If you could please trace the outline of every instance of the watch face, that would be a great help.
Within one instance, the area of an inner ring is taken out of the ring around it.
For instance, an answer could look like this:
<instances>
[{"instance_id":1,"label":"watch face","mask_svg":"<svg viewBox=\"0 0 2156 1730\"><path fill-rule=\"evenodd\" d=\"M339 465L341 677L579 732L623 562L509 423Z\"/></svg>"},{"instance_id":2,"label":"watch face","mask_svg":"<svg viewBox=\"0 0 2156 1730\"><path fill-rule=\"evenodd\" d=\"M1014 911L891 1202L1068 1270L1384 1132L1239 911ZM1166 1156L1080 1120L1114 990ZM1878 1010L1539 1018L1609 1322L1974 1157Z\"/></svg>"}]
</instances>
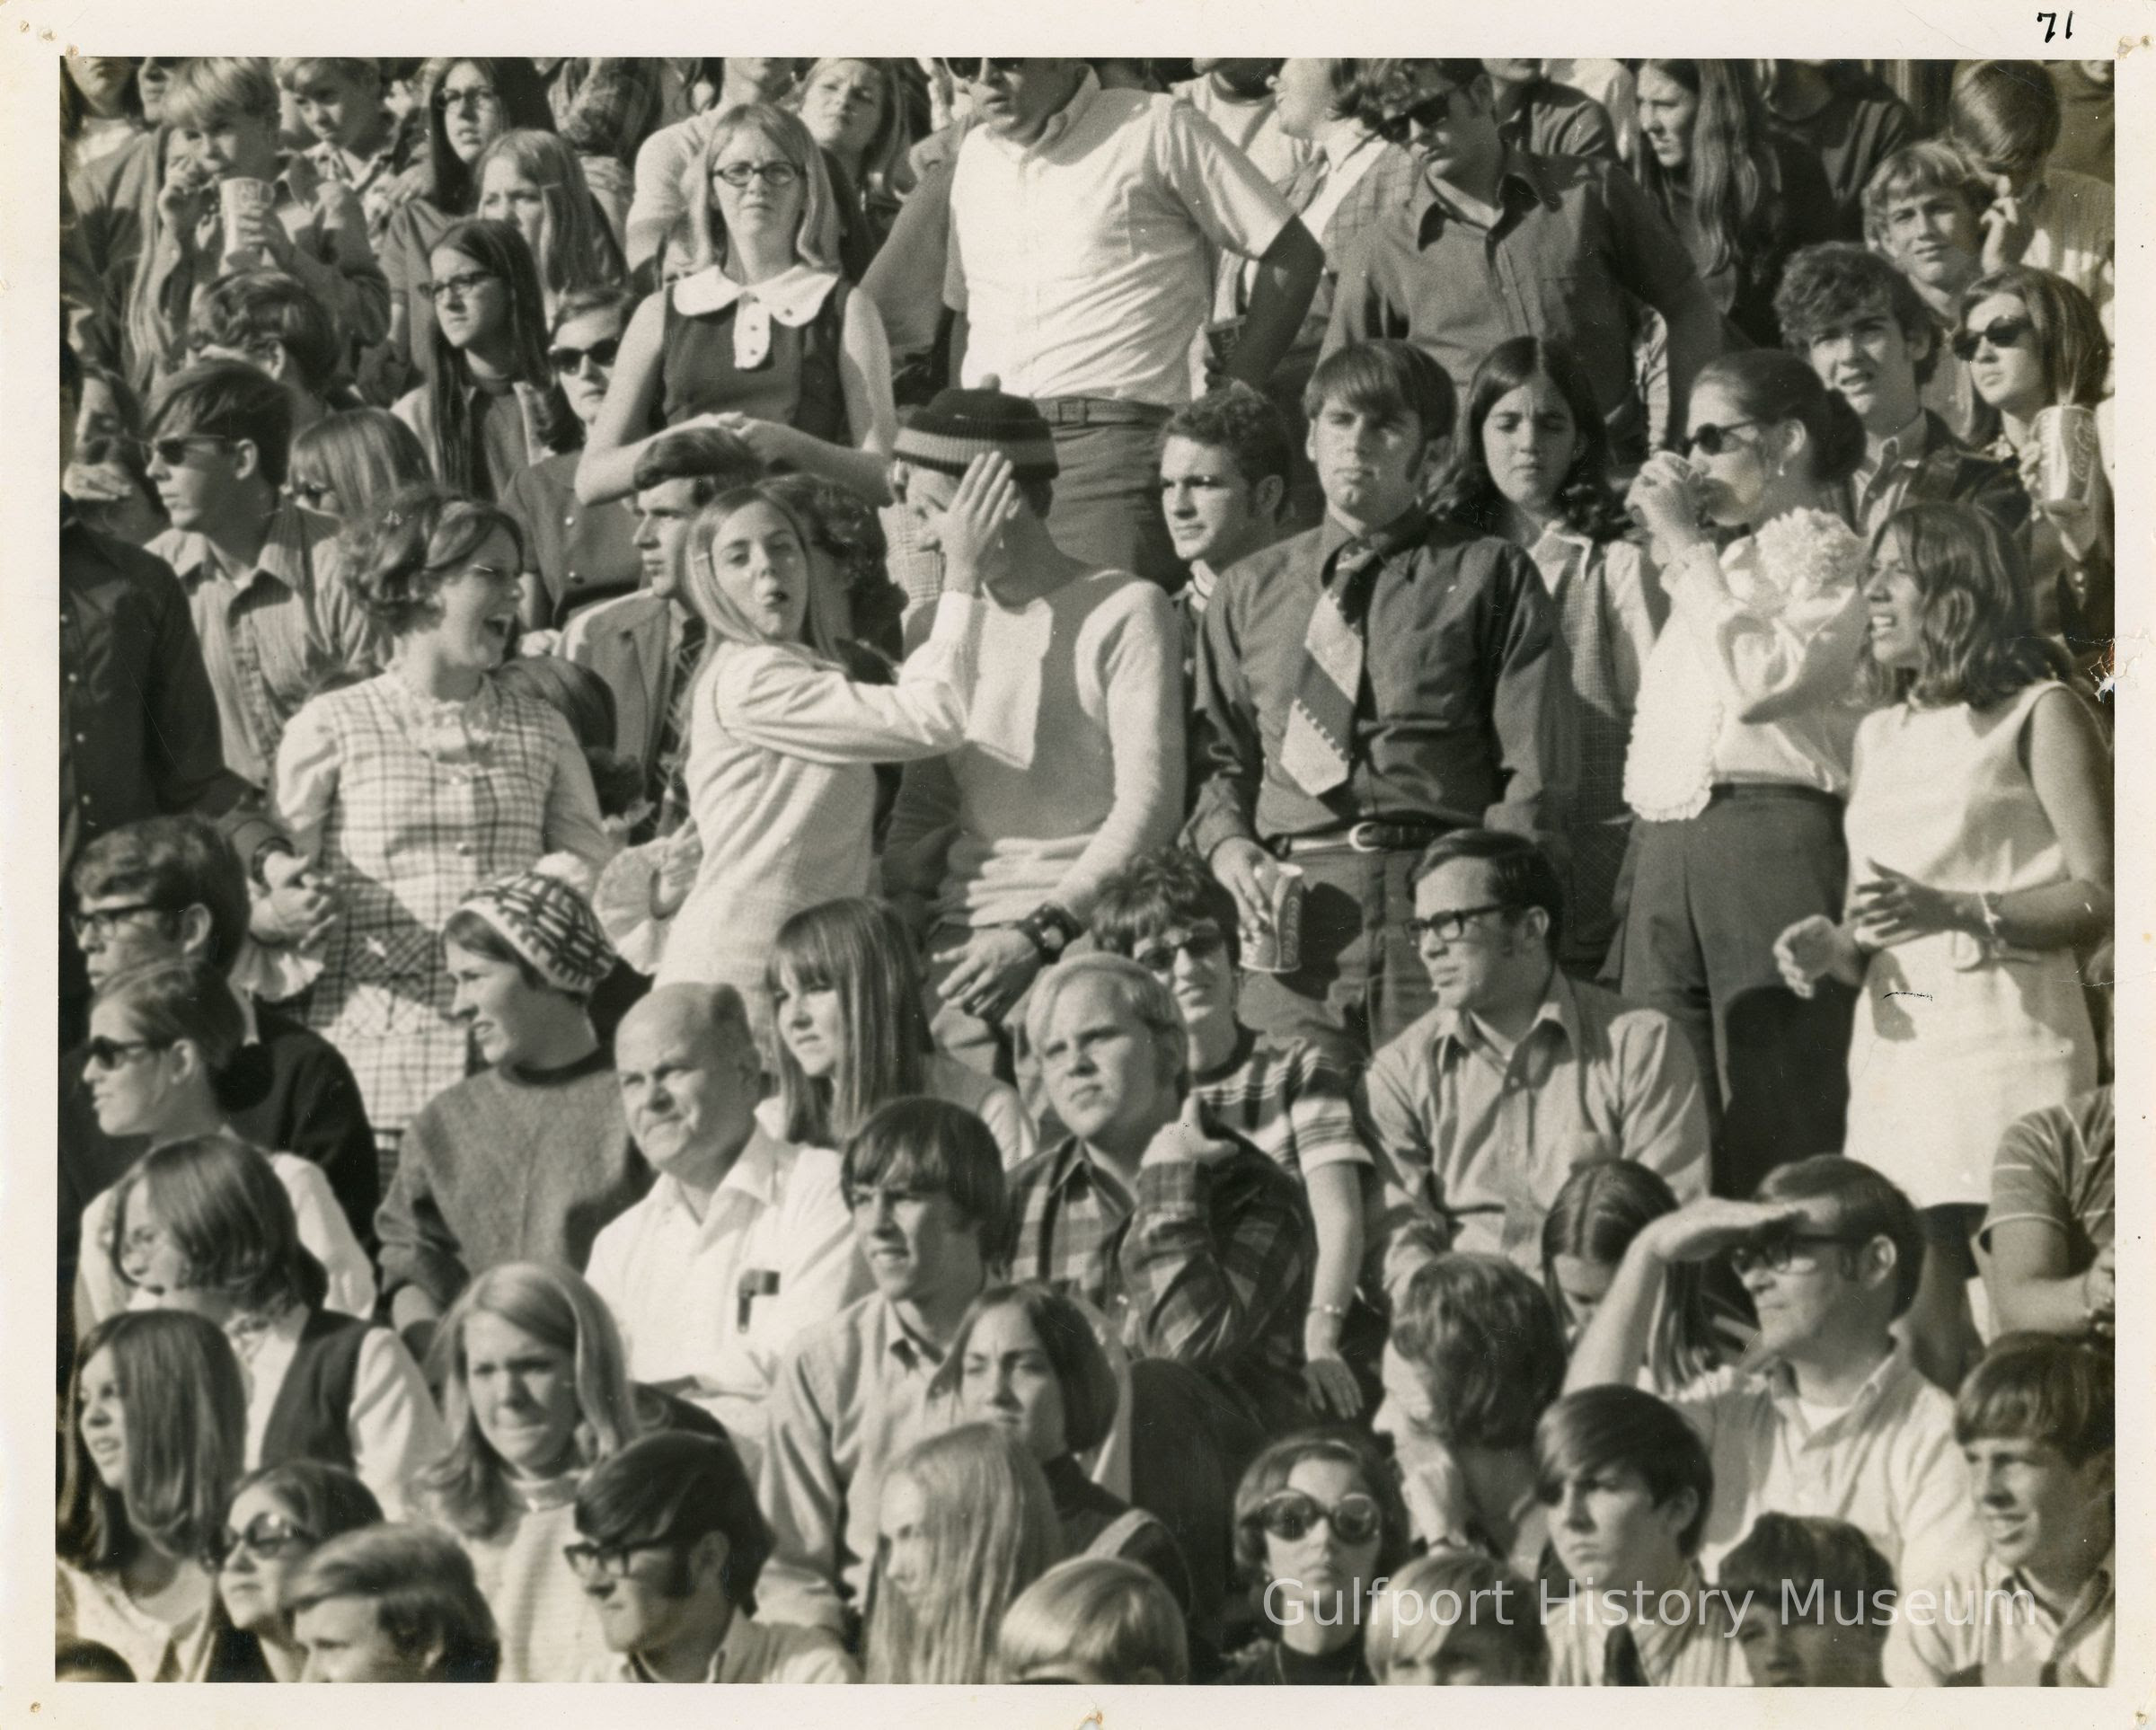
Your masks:
<instances>
[{"instance_id":1,"label":"watch face","mask_svg":"<svg viewBox=\"0 0 2156 1730\"><path fill-rule=\"evenodd\" d=\"M1068 940L1060 926L1051 922L1043 922L1039 929L1040 942L1050 956L1060 955L1065 947Z\"/></svg>"}]
</instances>

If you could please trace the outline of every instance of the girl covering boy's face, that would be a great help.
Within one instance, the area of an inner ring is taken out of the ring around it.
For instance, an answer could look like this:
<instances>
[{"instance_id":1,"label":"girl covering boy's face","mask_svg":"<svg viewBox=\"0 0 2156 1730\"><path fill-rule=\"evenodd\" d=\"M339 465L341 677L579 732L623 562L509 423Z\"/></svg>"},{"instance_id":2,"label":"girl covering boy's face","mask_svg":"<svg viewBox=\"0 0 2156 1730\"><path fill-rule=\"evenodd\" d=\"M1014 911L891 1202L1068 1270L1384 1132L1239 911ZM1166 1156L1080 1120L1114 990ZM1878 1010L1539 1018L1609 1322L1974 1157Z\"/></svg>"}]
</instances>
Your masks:
<instances>
[{"instance_id":1,"label":"girl covering boy's face","mask_svg":"<svg viewBox=\"0 0 2156 1730\"><path fill-rule=\"evenodd\" d=\"M1360 529L1376 529L1399 517L1415 503L1426 443L1418 419L1407 411L1380 415L1335 398L1325 402L1311 422L1307 445L1330 514Z\"/></svg>"},{"instance_id":2,"label":"girl covering boy's face","mask_svg":"<svg viewBox=\"0 0 2156 1730\"><path fill-rule=\"evenodd\" d=\"M1551 380L1539 375L1499 399L1484 418L1481 431L1482 454L1495 487L1508 501L1527 512L1548 512L1562 487L1578 450L1577 430L1562 393Z\"/></svg>"},{"instance_id":3,"label":"girl covering boy's face","mask_svg":"<svg viewBox=\"0 0 2156 1730\"><path fill-rule=\"evenodd\" d=\"M804 982L787 973L773 993L774 1013L781 1034L801 1071L812 1080L826 1077L835 1071L843 1050L844 1035L841 998L835 984Z\"/></svg>"}]
</instances>

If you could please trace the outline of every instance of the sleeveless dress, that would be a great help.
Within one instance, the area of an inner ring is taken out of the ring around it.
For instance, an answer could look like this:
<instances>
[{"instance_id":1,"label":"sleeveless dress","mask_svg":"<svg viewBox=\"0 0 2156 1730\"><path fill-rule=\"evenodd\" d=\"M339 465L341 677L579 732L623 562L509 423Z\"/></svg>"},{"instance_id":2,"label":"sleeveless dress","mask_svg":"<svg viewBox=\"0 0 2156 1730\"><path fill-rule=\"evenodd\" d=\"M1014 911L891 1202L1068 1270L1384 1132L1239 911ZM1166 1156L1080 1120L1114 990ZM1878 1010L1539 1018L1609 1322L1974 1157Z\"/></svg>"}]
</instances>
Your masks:
<instances>
[{"instance_id":1,"label":"sleeveless dress","mask_svg":"<svg viewBox=\"0 0 2156 1730\"><path fill-rule=\"evenodd\" d=\"M665 425L671 428L695 415L729 410L788 427L831 444L852 444L839 364L850 285L835 274L797 267L769 282L745 287L712 267L670 285L665 300L660 358L661 409Z\"/></svg>"},{"instance_id":2,"label":"sleeveless dress","mask_svg":"<svg viewBox=\"0 0 2156 1730\"><path fill-rule=\"evenodd\" d=\"M2096 1085L2096 1045L2072 951L1992 948L1965 932L1939 932L1873 954L1869 962L1851 1050L1847 1152L1894 1178L1920 1207L1986 1203L1993 1156L2006 1127L2027 1112L2060 1104ZM1899 704L1868 716L1858 733L1846 830L1853 873L1875 861L1937 888L2004 894L2064 881L2068 872L2062 848L2018 753L2035 703L2062 685L2044 681L1986 711Z\"/></svg>"}]
</instances>

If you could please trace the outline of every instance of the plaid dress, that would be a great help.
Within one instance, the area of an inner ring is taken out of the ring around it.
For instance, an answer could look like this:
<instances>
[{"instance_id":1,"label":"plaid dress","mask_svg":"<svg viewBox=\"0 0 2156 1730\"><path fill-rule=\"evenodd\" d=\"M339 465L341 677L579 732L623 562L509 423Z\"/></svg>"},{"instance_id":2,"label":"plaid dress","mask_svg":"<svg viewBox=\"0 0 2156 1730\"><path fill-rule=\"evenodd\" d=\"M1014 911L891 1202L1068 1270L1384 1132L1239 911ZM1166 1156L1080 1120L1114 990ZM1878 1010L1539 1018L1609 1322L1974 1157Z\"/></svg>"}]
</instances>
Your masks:
<instances>
[{"instance_id":1,"label":"plaid dress","mask_svg":"<svg viewBox=\"0 0 2156 1730\"><path fill-rule=\"evenodd\" d=\"M499 693L490 683L466 704L437 702L417 694L394 673L315 698L294 721L279 760L278 804L296 834L320 836L315 859L342 895L342 914L325 943L324 967L307 1003L306 1024L329 1038L349 1063L375 1126L396 1131L438 1091L464 1079L469 1070L466 1030L448 1015L452 992L439 931L462 902L483 883L533 865L552 843L585 853L581 834L550 835L549 808L559 778L580 772L591 833L600 836L596 799L566 720L537 699Z\"/></svg>"}]
</instances>

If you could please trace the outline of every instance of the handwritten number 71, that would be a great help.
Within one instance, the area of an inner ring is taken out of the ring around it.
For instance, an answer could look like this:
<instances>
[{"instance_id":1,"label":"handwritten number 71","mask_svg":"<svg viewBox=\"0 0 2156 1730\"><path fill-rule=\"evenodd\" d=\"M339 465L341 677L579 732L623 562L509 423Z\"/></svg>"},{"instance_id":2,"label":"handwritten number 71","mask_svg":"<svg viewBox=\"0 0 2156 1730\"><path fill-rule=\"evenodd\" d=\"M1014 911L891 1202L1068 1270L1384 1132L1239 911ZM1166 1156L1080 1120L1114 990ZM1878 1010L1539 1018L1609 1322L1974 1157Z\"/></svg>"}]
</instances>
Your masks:
<instances>
[{"instance_id":1,"label":"handwritten number 71","mask_svg":"<svg viewBox=\"0 0 2156 1730\"><path fill-rule=\"evenodd\" d=\"M2036 13L2038 20L2046 25L2044 40L2049 44L2054 39L2059 14L2055 12ZM2063 32L2056 32L2065 40L2072 40L2072 12L2069 11L2065 15L2066 22Z\"/></svg>"}]
</instances>

